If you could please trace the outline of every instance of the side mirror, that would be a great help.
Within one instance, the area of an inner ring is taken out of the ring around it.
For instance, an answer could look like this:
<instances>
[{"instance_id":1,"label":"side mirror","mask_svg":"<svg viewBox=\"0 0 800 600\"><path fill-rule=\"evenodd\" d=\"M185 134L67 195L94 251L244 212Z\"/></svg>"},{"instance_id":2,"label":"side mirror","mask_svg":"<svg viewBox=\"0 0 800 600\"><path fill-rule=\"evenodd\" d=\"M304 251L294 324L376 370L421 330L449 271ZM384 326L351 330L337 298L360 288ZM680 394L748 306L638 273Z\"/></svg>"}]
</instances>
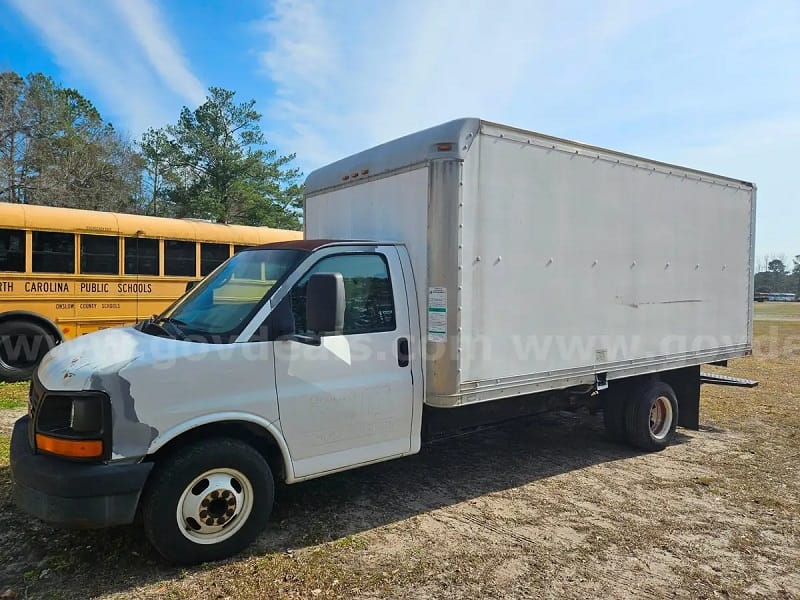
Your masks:
<instances>
[{"instance_id":1,"label":"side mirror","mask_svg":"<svg viewBox=\"0 0 800 600\"><path fill-rule=\"evenodd\" d=\"M185 289L184 293L188 293L190 291L197 285L198 281L191 280L186 283Z\"/></svg>"},{"instance_id":2,"label":"side mirror","mask_svg":"<svg viewBox=\"0 0 800 600\"><path fill-rule=\"evenodd\" d=\"M306 295L306 312L307 330L321 334L326 333L339 333L343 330L345 301L345 294L343 278L341 273L318 273L312 275L308 281Z\"/></svg>"}]
</instances>

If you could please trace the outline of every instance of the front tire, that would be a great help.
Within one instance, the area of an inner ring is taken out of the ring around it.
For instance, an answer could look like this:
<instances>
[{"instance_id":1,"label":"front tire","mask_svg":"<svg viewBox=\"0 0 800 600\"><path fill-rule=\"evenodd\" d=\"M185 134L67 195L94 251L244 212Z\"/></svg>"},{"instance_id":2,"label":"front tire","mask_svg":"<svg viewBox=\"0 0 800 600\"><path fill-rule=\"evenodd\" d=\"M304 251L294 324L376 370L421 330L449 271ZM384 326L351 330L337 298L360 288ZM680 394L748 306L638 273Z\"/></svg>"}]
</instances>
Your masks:
<instances>
[{"instance_id":1,"label":"front tire","mask_svg":"<svg viewBox=\"0 0 800 600\"><path fill-rule=\"evenodd\" d=\"M195 442L179 449L155 467L142 501L142 514L145 532L152 545L169 561L179 564L194 564L222 559L239 552L252 542L266 526L274 502L274 483L271 471L264 457L251 446L239 440L227 438L215 438Z\"/></svg>"},{"instance_id":2,"label":"front tire","mask_svg":"<svg viewBox=\"0 0 800 600\"><path fill-rule=\"evenodd\" d=\"M628 399L625 414L625 429L629 443L636 447L646 451L659 451L668 446L674 436L678 420L678 405L676 396L670 385L660 381L650 381L642 384Z\"/></svg>"}]
</instances>

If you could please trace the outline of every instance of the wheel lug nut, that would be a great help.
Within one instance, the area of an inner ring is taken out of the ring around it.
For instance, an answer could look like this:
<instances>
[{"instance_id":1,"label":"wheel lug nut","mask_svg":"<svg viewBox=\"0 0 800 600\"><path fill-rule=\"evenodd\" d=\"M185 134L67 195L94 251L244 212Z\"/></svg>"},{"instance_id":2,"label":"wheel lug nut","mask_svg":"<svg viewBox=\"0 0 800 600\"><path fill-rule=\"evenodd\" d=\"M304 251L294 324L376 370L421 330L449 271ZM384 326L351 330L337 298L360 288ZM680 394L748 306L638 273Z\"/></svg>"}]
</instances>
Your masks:
<instances>
[{"instance_id":1,"label":"wheel lug nut","mask_svg":"<svg viewBox=\"0 0 800 600\"><path fill-rule=\"evenodd\" d=\"M204 519L207 517L208 513L206 510L201 510L199 514L199 516L202 518L200 519Z\"/></svg>"},{"instance_id":2,"label":"wheel lug nut","mask_svg":"<svg viewBox=\"0 0 800 600\"><path fill-rule=\"evenodd\" d=\"M212 518L210 518L205 521L206 525L210 526L214 525L214 519Z\"/></svg>"}]
</instances>

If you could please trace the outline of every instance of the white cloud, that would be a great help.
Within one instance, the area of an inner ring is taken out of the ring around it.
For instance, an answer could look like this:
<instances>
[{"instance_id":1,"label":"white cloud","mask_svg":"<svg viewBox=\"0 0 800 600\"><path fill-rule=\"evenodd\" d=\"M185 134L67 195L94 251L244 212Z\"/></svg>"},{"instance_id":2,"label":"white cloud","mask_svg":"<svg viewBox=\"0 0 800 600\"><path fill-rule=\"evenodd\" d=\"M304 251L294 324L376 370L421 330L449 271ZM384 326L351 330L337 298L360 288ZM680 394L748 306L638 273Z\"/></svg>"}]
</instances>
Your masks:
<instances>
[{"instance_id":1,"label":"white cloud","mask_svg":"<svg viewBox=\"0 0 800 600\"><path fill-rule=\"evenodd\" d=\"M477 116L600 145L757 180L760 190L760 226L777 245L797 244L776 215L796 199L799 171L792 162L790 131L774 124L799 120L800 6L791 0L760 5L742 1L695 3L681 0L650 4L628 0L597 2L574 0L560 3L528 0L456 0L329 3L318 0L278 0L263 24L265 49L260 56L262 68L274 85L274 95L266 100L272 140L283 149L295 152L304 171L403 134L460 116ZM747 146L738 131L763 132L758 143ZM759 244L771 241L759 234Z\"/></svg>"},{"instance_id":2,"label":"white cloud","mask_svg":"<svg viewBox=\"0 0 800 600\"><path fill-rule=\"evenodd\" d=\"M546 106L554 92L537 73L545 73L564 90L590 76L591 65L597 60L592 45L602 42L608 44L641 21L650 18L654 10L629 1L611 3L598 9L588 4L572 18L562 19L572 11L546 2L517 1L493 3L446 0L433 3L422 0L376 4L358 3L345 5L306 0L279 0L264 26L271 45L261 55L261 62L278 89L269 109L271 121L287 124L285 129L274 132L279 143L292 143L305 167L316 166L350 152L435 123L463 116L477 116L512 121L524 126L537 117L537 106ZM566 55L576 59L571 73L563 72L556 66Z\"/></svg>"},{"instance_id":3,"label":"white cloud","mask_svg":"<svg viewBox=\"0 0 800 600\"><path fill-rule=\"evenodd\" d=\"M16 8L38 32L58 64L64 69L68 79L91 88L92 95L103 99L115 117L135 135L148 127L161 125L173 119L181 103L196 104L203 99L203 86L189 68L177 45L164 24L158 11L149 0L116 0L114 4L66 2L55 0L10 0Z\"/></svg>"},{"instance_id":4,"label":"white cloud","mask_svg":"<svg viewBox=\"0 0 800 600\"><path fill-rule=\"evenodd\" d=\"M159 75L163 83L188 102L194 105L200 104L205 96L205 87L190 70L174 39L172 39L155 7L149 1L115 0L114 5L126 21L131 31L148 58L151 66Z\"/></svg>"}]
</instances>

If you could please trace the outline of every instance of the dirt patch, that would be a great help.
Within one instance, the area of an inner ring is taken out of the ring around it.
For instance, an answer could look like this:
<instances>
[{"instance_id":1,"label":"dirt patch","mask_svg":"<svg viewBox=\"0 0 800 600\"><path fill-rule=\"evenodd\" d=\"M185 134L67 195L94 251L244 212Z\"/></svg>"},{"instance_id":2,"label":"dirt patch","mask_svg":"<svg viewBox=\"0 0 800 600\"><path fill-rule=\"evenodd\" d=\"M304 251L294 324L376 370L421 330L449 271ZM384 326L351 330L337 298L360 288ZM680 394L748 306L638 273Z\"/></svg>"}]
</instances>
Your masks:
<instances>
[{"instance_id":1,"label":"dirt patch","mask_svg":"<svg viewBox=\"0 0 800 600\"><path fill-rule=\"evenodd\" d=\"M787 320L755 324L758 337L774 337L771 351L734 363L726 373L761 380L758 389L704 387L700 432L681 430L676 444L657 454L644 454L605 441L599 415L562 413L520 422L432 445L416 456L279 489L274 516L267 531L245 555L217 564L177 570L156 557L137 526L97 532L64 532L29 521L10 504L7 466L0 466L0 592L8 587L27 597L159 598L163 597L324 598L625 598L800 597L800 356L786 340L800 336L800 323Z\"/></svg>"},{"instance_id":2,"label":"dirt patch","mask_svg":"<svg viewBox=\"0 0 800 600\"><path fill-rule=\"evenodd\" d=\"M24 408L14 408L12 409L0 409L0 435L10 435L14 424L20 417L25 415L28 409Z\"/></svg>"}]
</instances>

